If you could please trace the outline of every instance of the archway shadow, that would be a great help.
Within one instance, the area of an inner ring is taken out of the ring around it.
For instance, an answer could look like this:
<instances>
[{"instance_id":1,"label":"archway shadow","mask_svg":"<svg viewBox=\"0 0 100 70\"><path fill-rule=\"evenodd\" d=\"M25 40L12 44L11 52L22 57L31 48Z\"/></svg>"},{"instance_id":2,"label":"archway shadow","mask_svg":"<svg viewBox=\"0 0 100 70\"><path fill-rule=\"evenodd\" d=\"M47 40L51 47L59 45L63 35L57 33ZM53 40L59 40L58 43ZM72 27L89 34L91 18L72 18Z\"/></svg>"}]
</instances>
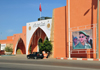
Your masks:
<instances>
[{"instance_id":1,"label":"archway shadow","mask_svg":"<svg viewBox=\"0 0 100 70\"><path fill-rule=\"evenodd\" d=\"M29 54L30 53L29 49L31 46L31 54L33 52L37 52L38 51L37 46L38 48L38 42L40 38L43 40L44 40L46 35L44 31L40 28L38 28L33 34L31 38L28 50Z\"/></svg>"},{"instance_id":2,"label":"archway shadow","mask_svg":"<svg viewBox=\"0 0 100 70\"><path fill-rule=\"evenodd\" d=\"M26 54L25 46L23 40L20 38L17 45L16 54L19 48L21 50L21 54Z\"/></svg>"}]
</instances>

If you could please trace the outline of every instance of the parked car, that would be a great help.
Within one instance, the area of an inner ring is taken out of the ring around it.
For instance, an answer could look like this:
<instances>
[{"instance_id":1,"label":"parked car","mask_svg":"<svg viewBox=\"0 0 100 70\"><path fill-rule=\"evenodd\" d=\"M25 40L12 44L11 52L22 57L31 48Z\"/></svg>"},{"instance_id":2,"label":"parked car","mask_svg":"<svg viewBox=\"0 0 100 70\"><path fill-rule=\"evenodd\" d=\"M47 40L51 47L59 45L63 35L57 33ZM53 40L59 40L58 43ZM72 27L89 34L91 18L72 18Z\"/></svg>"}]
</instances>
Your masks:
<instances>
[{"instance_id":1,"label":"parked car","mask_svg":"<svg viewBox=\"0 0 100 70\"><path fill-rule=\"evenodd\" d=\"M43 53L38 52L34 52L31 54L27 55L27 58L30 59L31 58L36 59L40 58L43 59L44 57Z\"/></svg>"}]
</instances>

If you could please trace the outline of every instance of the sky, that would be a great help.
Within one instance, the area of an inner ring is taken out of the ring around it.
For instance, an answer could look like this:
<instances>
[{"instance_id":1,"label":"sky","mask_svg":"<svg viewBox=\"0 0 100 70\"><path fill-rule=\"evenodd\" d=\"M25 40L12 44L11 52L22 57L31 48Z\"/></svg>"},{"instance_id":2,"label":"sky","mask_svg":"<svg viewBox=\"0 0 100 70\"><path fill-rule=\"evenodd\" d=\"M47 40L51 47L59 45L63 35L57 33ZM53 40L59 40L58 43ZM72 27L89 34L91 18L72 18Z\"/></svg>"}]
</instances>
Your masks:
<instances>
[{"instance_id":1,"label":"sky","mask_svg":"<svg viewBox=\"0 0 100 70\"><path fill-rule=\"evenodd\" d=\"M8 39L7 38L7 36L13 36L13 34L23 33L22 32L22 26L26 26L26 23L31 22L37 21L40 16L39 6L41 2L41 5L42 9L41 16L48 17L52 17L53 10L54 8L58 8L61 7L66 6L66 0L0 0L0 40Z\"/></svg>"}]
</instances>

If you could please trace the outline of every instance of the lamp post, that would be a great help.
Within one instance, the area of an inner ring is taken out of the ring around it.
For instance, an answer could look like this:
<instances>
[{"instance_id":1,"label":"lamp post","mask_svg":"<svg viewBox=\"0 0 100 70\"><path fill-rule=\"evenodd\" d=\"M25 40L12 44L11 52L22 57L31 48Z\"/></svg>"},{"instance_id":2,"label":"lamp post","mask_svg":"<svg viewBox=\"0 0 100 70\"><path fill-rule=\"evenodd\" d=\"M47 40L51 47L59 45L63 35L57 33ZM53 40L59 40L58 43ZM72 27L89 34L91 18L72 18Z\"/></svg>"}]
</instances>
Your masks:
<instances>
[{"instance_id":1,"label":"lamp post","mask_svg":"<svg viewBox=\"0 0 100 70\"><path fill-rule=\"evenodd\" d=\"M68 0L68 32L69 36L68 34L69 40L69 60L71 58L70 53L70 0Z\"/></svg>"},{"instance_id":2,"label":"lamp post","mask_svg":"<svg viewBox=\"0 0 100 70\"><path fill-rule=\"evenodd\" d=\"M96 45L97 49L96 48L97 51L97 58L99 58L99 0L97 2L97 47Z\"/></svg>"}]
</instances>

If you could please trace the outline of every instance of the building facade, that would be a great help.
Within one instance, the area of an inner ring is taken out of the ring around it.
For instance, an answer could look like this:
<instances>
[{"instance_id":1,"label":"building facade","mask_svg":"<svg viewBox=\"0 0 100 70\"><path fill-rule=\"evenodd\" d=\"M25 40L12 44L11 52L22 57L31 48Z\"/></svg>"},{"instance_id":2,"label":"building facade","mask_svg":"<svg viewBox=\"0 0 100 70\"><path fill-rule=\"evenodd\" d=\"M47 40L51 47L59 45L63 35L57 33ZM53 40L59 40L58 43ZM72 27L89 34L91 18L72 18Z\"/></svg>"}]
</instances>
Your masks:
<instances>
[{"instance_id":1,"label":"building facade","mask_svg":"<svg viewBox=\"0 0 100 70\"><path fill-rule=\"evenodd\" d=\"M66 0L66 6L58 8L55 8L53 11L52 19L43 20L34 22L27 23L26 26L23 26L23 30L22 33L18 34L15 34L12 36L7 37L7 40L0 40L0 43L3 44L8 44L12 45L13 49L13 54L17 54L18 53L17 50L20 49L21 54L29 54L29 50L30 46L32 48L32 52L39 51L38 44L39 39L42 38L43 42L47 36L49 40L50 40L53 45L53 47L51 55L52 58L63 57L65 57L70 58L68 57L74 58L72 57L81 58L97 58L97 54L98 55L100 59L100 44L97 47L97 38L100 42L100 31L97 33L97 0ZM100 27L100 25L98 25L99 29ZM99 34L99 37L96 35ZM100 24L100 22L98 23ZM100 9L99 10L100 12ZM100 15L99 16L100 18Z\"/></svg>"}]
</instances>

